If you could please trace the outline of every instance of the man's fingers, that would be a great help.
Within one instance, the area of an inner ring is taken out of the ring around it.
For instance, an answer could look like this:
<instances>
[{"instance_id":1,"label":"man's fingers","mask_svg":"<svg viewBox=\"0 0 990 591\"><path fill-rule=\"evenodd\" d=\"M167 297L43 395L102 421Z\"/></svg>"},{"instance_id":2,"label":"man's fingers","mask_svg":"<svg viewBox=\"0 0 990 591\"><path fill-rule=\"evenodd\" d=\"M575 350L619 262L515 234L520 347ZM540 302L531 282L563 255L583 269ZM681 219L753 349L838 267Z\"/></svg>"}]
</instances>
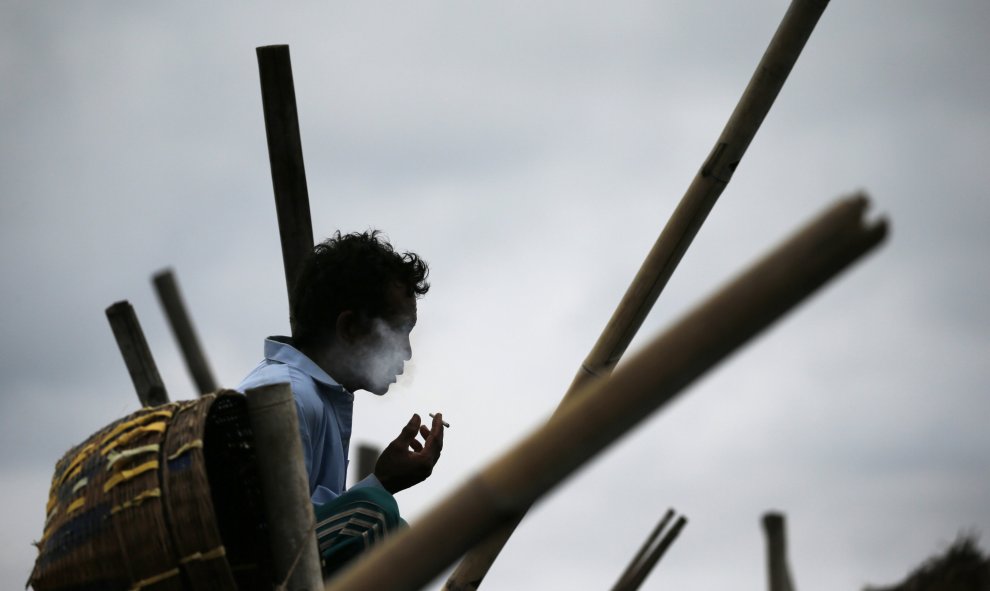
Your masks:
<instances>
[{"instance_id":1,"label":"man's fingers","mask_svg":"<svg viewBox=\"0 0 990 591\"><path fill-rule=\"evenodd\" d=\"M403 443L403 447L408 444L409 441L415 440L421 424L420 418L418 414L414 414L408 423L402 429L396 441Z\"/></svg>"},{"instance_id":2,"label":"man's fingers","mask_svg":"<svg viewBox=\"0 0 990 591\"><path fill-rule=\"evenodd\" d=\"M443 437L444 429L442 417L442 413L438 413L434 416L431 433L433 437L438 439L438 443L442 446Z\"/></svg>"},{"instance_id":3,"label":"man's fingers","mask_svg":"<svg viewBox=\"0 0 990 591\"><path fill-rule=\"evenodd\" d=\"M409 446L413 451L418 453L418 452L422 451L423 447L423 445L416 439L414 439L409 442Z\"/></svg>"},{"instance_id":4,"label":"man's fingers","mask_svg":"<svg viewBox=\"0 0 990 591\"><path fill-rule=\"evenodd\" d=\"M424 435L426 442L426 448L438 459L443 446L443 438L444 430L442 416L441 412L433 416L433 423L428 435Z\"/></svg>"}]
</instances>

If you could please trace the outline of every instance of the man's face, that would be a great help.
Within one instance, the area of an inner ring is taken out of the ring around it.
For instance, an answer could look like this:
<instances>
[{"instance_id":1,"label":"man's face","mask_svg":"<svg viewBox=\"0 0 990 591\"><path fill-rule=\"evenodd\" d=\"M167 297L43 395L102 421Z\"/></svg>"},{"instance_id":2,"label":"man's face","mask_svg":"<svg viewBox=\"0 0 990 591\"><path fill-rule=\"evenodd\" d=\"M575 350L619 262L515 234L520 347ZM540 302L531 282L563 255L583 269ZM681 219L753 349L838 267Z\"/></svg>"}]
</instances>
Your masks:
<instances>
[{"instance_id":1,"label":"man's face","mask_svg":"<svg viewBox=\"0 0 990 591\"><path fill-rule=\"evenodd\" d=\"M417 316L416 296L409 295L405 287L397 283L390 288L387 294L387 308L381 317L366 319L362 322L362 332L355 341L353 349L352 366L356 389L363 389L382 396L396 380L397 376L403 373L405 361L411 359L412 353L409 335L416 324Z\"/></svg>"}]
</instances>

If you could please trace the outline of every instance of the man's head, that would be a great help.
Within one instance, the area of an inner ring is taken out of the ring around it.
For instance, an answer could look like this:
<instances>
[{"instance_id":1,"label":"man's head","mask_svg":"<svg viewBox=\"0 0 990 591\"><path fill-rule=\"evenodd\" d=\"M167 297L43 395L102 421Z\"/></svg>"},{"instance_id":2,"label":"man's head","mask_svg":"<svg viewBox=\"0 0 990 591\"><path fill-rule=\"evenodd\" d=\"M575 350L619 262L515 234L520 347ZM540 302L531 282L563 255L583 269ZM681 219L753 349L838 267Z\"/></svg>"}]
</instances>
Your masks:
<instances>
[{"instance_id":1,"label":"man's head","mask_svg":"<svg viewBox=\"0 0 990 591\"><path fill-rule=\"evenodd\" d=\"M427 264L414 253L398 254L377 230L343 235L338 233L317 246L304 264L296 281L291 304L296 346L310 357L348 390L364 389L380 395L385 393L411 355L409 334L416 322L416 298L429 291Z\"/></svg>"}]
</instances>

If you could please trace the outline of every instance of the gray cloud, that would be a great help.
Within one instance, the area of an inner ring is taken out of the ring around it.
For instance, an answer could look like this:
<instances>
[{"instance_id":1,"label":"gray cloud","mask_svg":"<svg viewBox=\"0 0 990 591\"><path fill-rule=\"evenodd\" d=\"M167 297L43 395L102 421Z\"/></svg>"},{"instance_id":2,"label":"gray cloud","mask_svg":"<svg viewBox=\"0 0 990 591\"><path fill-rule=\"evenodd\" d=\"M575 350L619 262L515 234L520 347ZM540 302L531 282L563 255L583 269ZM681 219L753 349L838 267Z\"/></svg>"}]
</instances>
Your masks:
<instances>
[{"instance_id":1,"label":"gray cloud","mask_svg":"<svg viewBox=\"0 0 990 591\"><path fill-rule=\"evenodd\" d=\"M270 42L291 44L316 235L380 226L399 249L419 252L431 263L433 288L419 307L413 383L400 381L386 397L357 396L355 439L388 443L413 412L443 411L452 424L442 462L429 482L399 495L410 520L549 415L724 123L788 3L649 3L632 0L605 7L590 3L382 4L210 7L7 4L0 11L0 258L4 339L0 347L0 466L5 524L0 578L20 584L30 569L52 465L67 448L137 404L102 311L123 297L134 303L173 398L188 398L193 392L148 283L152 272L173 264L219 381L233 385L259 360L263 336L287 331L284 291L253 48ZM788 512L795 577L803 589L837 589L896 580L962 528L988 528L986 399L990 283L982 272L990 208L980 176L983 138L987 137L987 5L975 1L943 6L889 1L831 4L739 170L631 348L639 348L692 304L837 196L864 187L894 224L890 242L711 374L540 503L507 548L486 583L493 588L600 588L611 583L668 505L685 512L692 521L652 578L655 584L696 588L764 585L759 513L772 507ZM607 533L588 534L587 523L607 523Z\"/></svg>"}]
</instances>

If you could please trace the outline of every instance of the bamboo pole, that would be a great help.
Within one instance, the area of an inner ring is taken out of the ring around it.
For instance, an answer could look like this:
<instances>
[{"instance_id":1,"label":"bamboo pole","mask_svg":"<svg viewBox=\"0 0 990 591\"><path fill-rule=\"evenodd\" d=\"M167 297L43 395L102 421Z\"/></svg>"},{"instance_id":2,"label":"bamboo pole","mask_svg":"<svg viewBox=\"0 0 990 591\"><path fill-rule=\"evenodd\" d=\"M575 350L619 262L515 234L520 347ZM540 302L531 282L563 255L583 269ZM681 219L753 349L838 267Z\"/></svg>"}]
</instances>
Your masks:
<instances>
[{"instance_id":1,"label":"bamboo pole","mask_svg":"<svg viewBox=\"0 0 990 591\"><path fill-rule=\"evenodd\" d=\"M200 395L217 390L217 385L183 301L174 273L172 269L164 269L153 275L153 281L160 303L164 310L173 334L179 346L190 375Z\"/></svg>"},{"instance_id":2,"label":"bamboo pole","mask_svg":"<svg viewBox=\"0 0 990 591\"><path fill-rule=\"evenodd\" d=\"M629 563L613 588L613 591L619 591L624 589L630 579L634 576L637 569L647 555L650 549L654 544L656 539L665 528L674 515L674 511L669 508L664 515L652 531Z\"/></svg>"},{"instance_id":3,"label":"bamboo pole","mask_svg":"<svg viewBox=\"0 0 990 591\"><path fill-rule=\"evenodd\" d=\"M259 70L263 107L285 276L290 305L294 283L304 259L312 252L314 245L312 226L289 50L287 45L262 46L256 49Z\"/></svg>"},{"instance_id":4,"label":"bamboo pole","mask_svg":"<svg viewBox=\"0 0 990 591\"><path fill-rule=\"evenodd\" d=\"M694 178L592 350L580 368L568 393L574 393L589 378L610 373L625 351L717 200L728 183L752 140L769 111L825 8L829 0L793 0L779 25L754 73L710 154Z\"/></svg>"},{"instance_id":5,"label":"bamboo pole","mask_svg":"<svg viewBox=\"0 0 990 591\"><path fill-rule=\"evenodd\" d=\"M323 586L320 562L315 533L315 516L309 496L308 478L305 470L297 414L290 385L284 382L246 390L249 419L253 433L257 456L276 580L287 591L317 590Z\"/></svg>"},{"instance_id":6,"label":"bamboo pole","mask_svg":"<svg viewBox=\"0 0 990 591\"><path fill-rule=\"evenodd\" d=\"M687 522L686 517L680 516L671 528L660 541L636 568L630 577L621 587L617 586L613 591L635 591L639 589L647 577L652 571L658 562L676 539Z\"/></svg>"},{"instance_id":7,"label":"bamboo pole","mask_svg":"<svg viewBox=\"0 0 990 591\"><path fill-rule=\"evenodd\" d=\"M591 378L608 375L618 362L653 306L684 254L731 177L777 96L829 0L793 0L779 25L753 75L710 154L696 175L650 251L605 328L580 368L560 403L565 404ZM509 523L467 554L447 581L446 591L465 591L477 588L518 524Z\"/></svg>"},{"instance_id":8,"label":"bamboo pole","mask_svg":"<svg viewBox=\"0 0 990 591\"><path fill-rule=\"evenodd\" d=\"M607 446L672 399L681 390L880 242L886 236L886 223L882 221L868 225L863 218L868 201L861 197L842 200L743 274L686 315L605 380L594 380L542 426L469 480L419 520L419 524L394 536L328 584L327 591L365 589L414 590L427 583L471 546L529 508L539 498Z\"/></svg>"},{"instance_id":9,"label":"bamboo pole","mask_svg":"<svg viewBox=\"0 0 990 591\"><path fill-rule=\"evenodd\" d=\"M780 513L770 512L763 515L762 522L766 539L768 578L768 591L795 591L787 559L785 523L785 516Z\"/></svg>"},{"instance_id":10,"label":"bamboo pole","mask_svg":"<svg viewBox=\"0 0 990 591\"><path fill-rule=\"evenodd\" d=\"M115 303L106 309L106 315L141 404L146 407L163 405L169 402L167 393L134 310L130 303L126 300Z\"/></svg>"}]
</instances>

